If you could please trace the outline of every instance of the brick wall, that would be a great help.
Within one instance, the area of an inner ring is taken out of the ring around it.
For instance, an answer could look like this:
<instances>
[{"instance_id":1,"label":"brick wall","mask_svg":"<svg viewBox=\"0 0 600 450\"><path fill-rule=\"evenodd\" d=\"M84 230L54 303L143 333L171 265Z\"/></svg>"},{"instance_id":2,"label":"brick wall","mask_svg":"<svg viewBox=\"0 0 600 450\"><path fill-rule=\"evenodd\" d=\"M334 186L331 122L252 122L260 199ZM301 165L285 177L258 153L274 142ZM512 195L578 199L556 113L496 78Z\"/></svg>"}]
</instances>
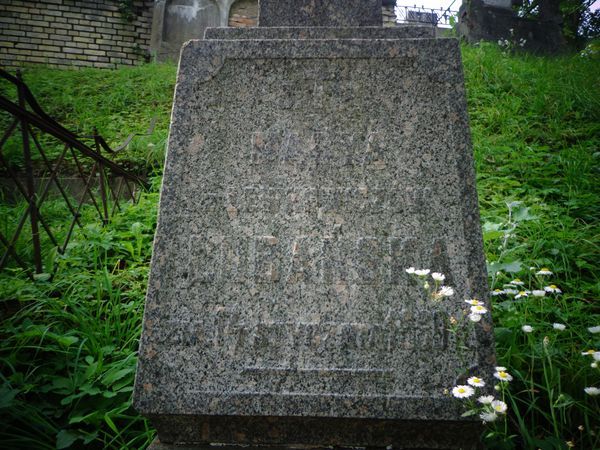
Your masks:
<instances>
[{"instance_id":1,"label":"brick wall","mask_svg":"<svg viewBox=\"0 0 600 450\"><path fill-rule=\"evenodd\" d=\"M116 0L0 0L0 67L13 68L37 64L59 67L83 66L105 68L115 68L122 65L131 65L140 63L149 57L150 38L152 19L153 0L137 0L133 2L135 17L131 23L124 19L120 11Z\"/></svg>"},{"instance_id":2,"label":"brick wall","mask_svg":"<svg viewBox=\"0 0 600 450\"><path fill-rule=\"evenodd\" d=\"M253 27L257 25L258 15L258 2L255 0L237 0L231 7L229 17L228 26L233 27Z\"/></svg>"}]
</instances>

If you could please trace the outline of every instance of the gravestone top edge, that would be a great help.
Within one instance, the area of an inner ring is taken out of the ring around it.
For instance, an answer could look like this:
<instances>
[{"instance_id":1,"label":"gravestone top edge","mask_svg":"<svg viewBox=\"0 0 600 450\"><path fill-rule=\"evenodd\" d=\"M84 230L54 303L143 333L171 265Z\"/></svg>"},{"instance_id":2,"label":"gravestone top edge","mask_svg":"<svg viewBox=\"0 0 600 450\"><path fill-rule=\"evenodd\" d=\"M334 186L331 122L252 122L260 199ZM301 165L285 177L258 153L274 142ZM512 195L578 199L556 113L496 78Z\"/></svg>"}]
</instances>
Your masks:
<instances>
[{"instance_id":1,"label":"gravestone top edge","mask_svg":"<svg viewBox=\"0 0 600 450\"><path fill-rule=\"evenodd\" d=\"M208 28L205 32L205 39L209 40L266 39L394 39L417 38L435 38L435 31L432 27L415 25L403 27L251 27L247 28L231 27Z\"/></svg>"}]
</instances>

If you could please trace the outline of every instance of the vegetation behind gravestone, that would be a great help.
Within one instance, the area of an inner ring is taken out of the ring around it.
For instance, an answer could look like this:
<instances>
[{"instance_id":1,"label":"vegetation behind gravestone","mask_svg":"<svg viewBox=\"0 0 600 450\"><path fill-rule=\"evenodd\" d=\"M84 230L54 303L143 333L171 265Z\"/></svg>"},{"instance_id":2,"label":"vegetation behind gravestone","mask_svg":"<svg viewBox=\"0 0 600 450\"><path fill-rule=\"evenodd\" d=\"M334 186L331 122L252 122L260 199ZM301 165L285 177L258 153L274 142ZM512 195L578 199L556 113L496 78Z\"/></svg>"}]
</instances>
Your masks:
<instances>
[{"instance_id":1,"label":"vegetation behind gravestone","mask_svg":"<svg viewBox=\"0 0 600 450\"><path fill-rule=\"evenodd\" d=\"M537 282L529 267L552 269L552 281L563 293L556 296L515 298L509 295L493 297L499 364L506 366L515 379L510 388L508 419L485 436L489 448L599 448L599 399L584 392L583 387L600 387L600 374L590 366L592 359L581 351L600 348L600 338L587 329L600 325L599 243L600 153L600 59L589 57L544 58L506 54L493 44L463 48L463 54L486 252L494 285L501 289L515 279ZM85 238L77 233L52 282L31 283L16 270L5 270L0 276L0 368L0 447L15 449L71 448L142 449L154 438L152 429L131 407L130 399L156 213L160 178L153 178L155 189L115 218L108 228L89 224ZM139 143L132 155L122 157L143 171L156 146L164 150L174 79L174 66L148 66L111 72L32 70L24 75L42 106L67 127L87 134L95 124L110 141L118 144L129 132L145 130L152 115L146 107L157 101L161 135ZM1 204L0 227L10 226L14 206ZM563 331L553 328L553 322L567 325ZM524 324L532 327L532 333L523 332ZM507 220L508 204L512 209L511 221ZM60 224L60 210L52 214Z\"/></svg>"},{"instance_id":2,"label":"vegetation behind gravestone","mask_svg":"<svg viewBox=\"0 0 600 450\"><path fill-rule=\"evenodd\" d=\"M562 24L562 28L563 34L569 43L577 47L585 46L586 40L600 37L600 10L591 11L590 6L595 2L593 0L523 0L521 5L517 7L518 14L522 17L534 18L542 20L551 20Z\"/></svg>"},{"instance_id":3,"label":"vegetation behind gravestone","mask_svg":"<svg viewBox=\"0 0 600 450\"><path fill-rule=\"evenodd\" d=\"M161 170L167 137L173 89L175 81L175 67L170 65L149 65L110 71L84 68L76 71L65 71L41 68L23 69L23 78L44 111L58 122L81 137L91 136L94 126L112 148L116 148L132 133L145 134L153 118L157 118L155 129L151 135L135 137L125 150L116 155L115 161L141 175ZM3 155L17 172L23 169L21 133L14 133L2 147ZM62 150L60 142L50 139L41 143L50 159L57 158ZM16 93L8 83L0 82L0 94L15 101ZM10 116L0 110L0 130L5 130L10 122ZM40 134L42 139L48 136Z\"/></svg>"}]
</instances>

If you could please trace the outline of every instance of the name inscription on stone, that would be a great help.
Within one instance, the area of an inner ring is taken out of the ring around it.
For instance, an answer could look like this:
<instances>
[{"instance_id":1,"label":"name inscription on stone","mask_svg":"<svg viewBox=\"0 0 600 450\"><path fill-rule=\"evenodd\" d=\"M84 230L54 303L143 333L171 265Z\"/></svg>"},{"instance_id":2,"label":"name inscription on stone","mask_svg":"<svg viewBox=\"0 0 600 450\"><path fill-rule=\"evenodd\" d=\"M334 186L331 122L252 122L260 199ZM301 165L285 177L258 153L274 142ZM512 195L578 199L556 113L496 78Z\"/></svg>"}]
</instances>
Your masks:
<instances>
[{"instance_id":1,"label":"name inscription on stone","mask_svg":"<svg viewBox=\"0 0 600 450\"><path fill-rule=\"evenodd\" d=\"M440 266L447 266L448 258L445 241L440 239L425 245L416 238L376 236L296 236L282 238L270 235L245 237L200 234L189 236L187 252L189 258L188 263L181 266L181 278L187 280L188 286L203 283L292 283L333 284L343 282L360 285L395 285L406 279L405 269L415 260L415 254L424 253L420 259L430 261L441 270ZM452 275L447 271L450 281Z\"/></svg>"}]
</instances>

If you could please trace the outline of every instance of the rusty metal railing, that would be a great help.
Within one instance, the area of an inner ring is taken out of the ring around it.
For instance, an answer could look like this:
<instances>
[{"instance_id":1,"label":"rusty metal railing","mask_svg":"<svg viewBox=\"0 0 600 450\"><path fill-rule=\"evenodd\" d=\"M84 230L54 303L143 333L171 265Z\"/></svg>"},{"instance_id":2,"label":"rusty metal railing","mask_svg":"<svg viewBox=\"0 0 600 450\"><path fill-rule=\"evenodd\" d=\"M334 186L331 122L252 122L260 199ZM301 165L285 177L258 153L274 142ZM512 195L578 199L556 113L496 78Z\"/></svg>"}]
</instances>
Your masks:
<instances>
[{"instance_id":1,"label":"rusty metal railing","mask_svg":"<svg viewBox=\"0 0 600 450\"><path fill-rule=\"evenodd\" d=\"M0 232L0 244L5 248L0 257L0 270L6 267L11 259L22 268L33 279L35 274L51 272L50 268L43 268L41 233L46 233L49 240L59 253L64 253L76 225L82 228L81 211L84 204L91 202L103 223L107 224L116 210L120 209L119 199L125 196L136 201L136 187L148 188L147 182L100 153L112 155L126 147L136 134L130 135L121 146L113 150L94 128L91 145L84 143L81 138L61 125L43 111L27 86L22 80L20 72L14 76L0 68L0 77L9 82L16 89L17 103L0 94L0 109L9 114L8 126L0 139L0 167L12 181L18 193L24 199L27 207L9 236ZM42 205L48 198L52 184L56 187L71 216L66 235L60 241L41 212ZM58 175L68 158L71 166L82 181L84 187L79 199L70 196ZM3 151L4 145L16 132L20 132L23 161L22 172L17 172ZM31 229L32 262L18 253L17 243L28 221ZM57 157L49 157L41 144L43 135L48 135L58 140L62 149ZM36 164L41 165L45 177L36 188L33 152L37 152ZM119 179L116 188L108 180L110 175ZM154 129L155 118L149 127L148 134Z\"/></svg>"}]
</instances>

